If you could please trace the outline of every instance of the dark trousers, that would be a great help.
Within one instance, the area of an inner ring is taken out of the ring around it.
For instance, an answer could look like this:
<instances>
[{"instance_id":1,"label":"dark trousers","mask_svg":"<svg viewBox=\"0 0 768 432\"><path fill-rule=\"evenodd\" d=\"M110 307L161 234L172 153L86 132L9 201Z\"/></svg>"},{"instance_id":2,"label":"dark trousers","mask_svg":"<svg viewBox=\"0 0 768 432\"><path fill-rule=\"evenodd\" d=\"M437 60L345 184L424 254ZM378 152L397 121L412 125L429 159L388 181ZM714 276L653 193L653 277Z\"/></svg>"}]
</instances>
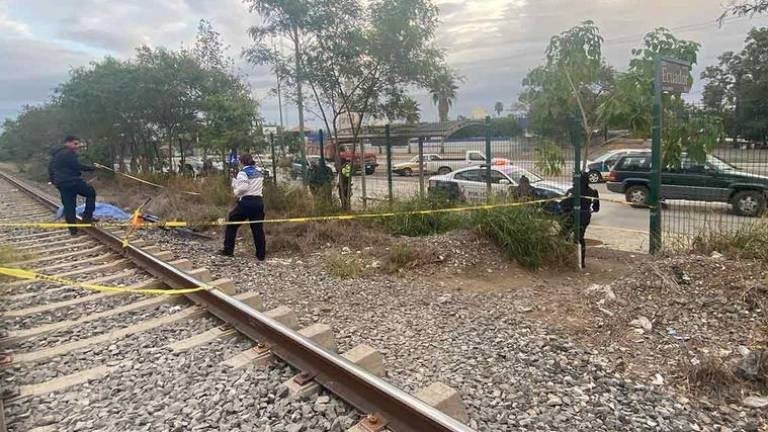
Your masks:
<instances>
[{"instance_id":1,"label":"dark trousers","mask_svg":"<svg viewBox=\"0 0 768 432\"><path fill-rule=\"evenodd\" d=\"M265 217L264 206L262 197L249 196L241 198L234 209L229 214L228 220L232 222L249 221L262 221ZM248 225L250 225L256 249L256 256L259 261L265 260L266 252L266 244L264 231L262 223L253 223ZM227 225L225 233L224 252L230 254L234 252L237 233L240 225Z\"/></svg>"},{"instance_id":2,"label":"dark trousers","mask_svg":"<svg viewBox=\"0 0 768 432\"><path fill-rule=\"evenodd\" d=\"M587 228L591 221L591 212L581 212L580 219L581 224L579 231L578 240L581 250L581 266L582 268L586 267L586 247L585 236ZM568 212L563 220L562 228L562 232L567 238L574 232L573 214Z\"/></svg>"},{"instance_id":3,"label":"dark trousers","mask_svg":"<svg viewBox=\"0 0 768 432\"><path fill-rule=\"evenodd\" d=\"M63 209L64 216L67 224L77 224L76 211L77 195L85 197L85 206L82 218L83 223L91 223L93 219L93 214L95 209L96 193L94 188L82 180L64 183L57 186L60 193ZM77 234L77 227L69 227L70 234Z\"/></svg>"}]
</instances>

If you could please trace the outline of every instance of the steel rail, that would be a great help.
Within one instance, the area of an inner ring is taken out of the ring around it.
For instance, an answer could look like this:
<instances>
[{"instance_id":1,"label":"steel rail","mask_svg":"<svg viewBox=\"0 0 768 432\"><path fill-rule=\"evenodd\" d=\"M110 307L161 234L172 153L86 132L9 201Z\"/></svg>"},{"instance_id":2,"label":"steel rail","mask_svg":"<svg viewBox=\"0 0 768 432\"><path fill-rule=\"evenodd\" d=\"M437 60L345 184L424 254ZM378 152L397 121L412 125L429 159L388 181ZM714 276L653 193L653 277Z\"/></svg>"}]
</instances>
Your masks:
<instances>
[{"instance_id":1,"label":"steel rail","mask_svg":"<svg viewBox=\"0 0 768 432\"><path fill-rule=\"evenodd\" d=\"M84 228L86 232L114 250L130 259L140 267L173 288L207 287L212 289L186 295L190 300L206 309L210 313L229 324L248 337L269 347L271 352L302 372L302 373L363 412L375 415L381 420L375 430L386 428L401 432L474 432L471 428L336 354L328 351L291 329L271 319L258 311L209 285L133 246L123 247L121 239L100 228ZM0 171L1 176L51 209L58 209L58 203L47 195Z\"/></svg>"}]
</instances>

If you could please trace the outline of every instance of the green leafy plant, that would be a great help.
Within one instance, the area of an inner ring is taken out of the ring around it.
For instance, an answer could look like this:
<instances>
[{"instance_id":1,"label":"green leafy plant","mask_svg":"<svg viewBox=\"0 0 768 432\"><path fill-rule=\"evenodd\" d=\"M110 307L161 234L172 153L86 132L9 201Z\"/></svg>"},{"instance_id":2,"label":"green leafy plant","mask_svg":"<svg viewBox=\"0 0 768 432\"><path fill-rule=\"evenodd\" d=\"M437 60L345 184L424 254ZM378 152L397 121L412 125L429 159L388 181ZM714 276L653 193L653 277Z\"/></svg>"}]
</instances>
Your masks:
<instances>
[{"instance_id":1,"label":"green leafy plant","mask_svg":"<svg viewBox=\"0 0 768 432\"><path fill-rule=\"evenodd\" d=\"M341 279L351 279L359 277L363 272L363 265L354 254L335 253L325 258L324 268L326 272L335 277Z\"/></svg>"},{"instance_id":2,"label":"green leafy plant","mask_svg":"<svg viewBox=\"0 0 768 432\"><path fill-rule=\"evenodd\" d=\"M395 216L385 217L377 219L386 231L392 234L413 237L433 235L446 232L460 227L464 222L464 216L460 214L451 212L439 212L417 213L421 211L435 210L449 208L451 203L439 196L433 196L423 200L417 198L407 201L397 201L391 207L383 206L373 211L382 211L400 213Z\"/></svg>"},{"instance_id":3,"label":"green leafy plant","mask_svg":"<svg viewBox=\"0 0 768 432\"><path fill-rule=\"evenodd\" d=\"M536 270L544 266L564 266L571 262L574 256L574 244L566 240L559 232L559 226L555 220L533 207L513 207L479 211L474 213L472 219L474 224L480 232L501 248L506 255L527 269Z\"/></svg>"},{"instance_id":4,"label":"green leafy plant","mask_svg":"<svg viewBox=\"0 0 768 432\"><path fill-rule=\"evenodd\" d=\"M565 155L563 149L552 141L544 141L537 146L534 150L535 166L542 175L549 176L557 176L561 175L565 166Z\"/></svg>"}]
</instances>

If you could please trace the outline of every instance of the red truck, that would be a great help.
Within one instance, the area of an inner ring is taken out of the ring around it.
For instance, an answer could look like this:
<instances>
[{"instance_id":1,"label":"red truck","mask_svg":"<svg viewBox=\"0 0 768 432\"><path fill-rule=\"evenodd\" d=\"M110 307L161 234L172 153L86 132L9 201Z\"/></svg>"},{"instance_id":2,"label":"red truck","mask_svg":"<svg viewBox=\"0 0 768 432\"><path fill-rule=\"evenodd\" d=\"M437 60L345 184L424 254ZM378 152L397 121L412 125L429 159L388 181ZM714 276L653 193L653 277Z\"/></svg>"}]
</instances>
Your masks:
<instances>
[{"instance_id":1,"label":"red truck","mask_svg":"<svg viewBox=\"0 0 768 432\"><path fill-rule=\"evenodd\" d=\"M356 152L353 154L351 144L341 144L339 156L343 164L351 161L355 172L360 171L361 165L361 155L359 147L355 148ZM366 150L364 155L365 165L365 172L367 176L373 174L378 166L377 155L376 151L370 151ZM335 162L336 145L331 142L324 145L325 159L331 163ZM307 154L319 154L319 146L315 144L309 144Z\"/></svg>"}]
</instances>

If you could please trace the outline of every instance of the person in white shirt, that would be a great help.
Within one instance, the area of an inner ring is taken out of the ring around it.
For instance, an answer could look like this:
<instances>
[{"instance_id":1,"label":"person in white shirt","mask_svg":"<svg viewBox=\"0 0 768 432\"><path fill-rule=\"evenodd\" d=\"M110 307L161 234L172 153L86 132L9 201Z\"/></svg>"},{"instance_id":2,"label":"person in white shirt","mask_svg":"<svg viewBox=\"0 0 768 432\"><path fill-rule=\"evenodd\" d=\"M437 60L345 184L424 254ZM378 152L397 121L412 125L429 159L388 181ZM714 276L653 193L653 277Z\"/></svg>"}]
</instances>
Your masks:
<instances>
[{"instance_id":1,"label":"person in white shirt","mask_svg":"<svg viewBox=\"0 0 768 432\"><path fill-rule=\"evenodd\" d=\"M263 198L263 189L264 175L261 169L256 167L252 155L245 153L239 156L240 163L243 167L232 181L233 192L238 201L236 207L229 213L228 221L232 222L251 221L259 221L250 224L256 249L256 257L259 263L266 260L266 241L262 222L265 218ZM225 256L234 256L235 242L239 225L234 224L226 226L224 248L220 253Z\"/></svg>"}]
</instances>

